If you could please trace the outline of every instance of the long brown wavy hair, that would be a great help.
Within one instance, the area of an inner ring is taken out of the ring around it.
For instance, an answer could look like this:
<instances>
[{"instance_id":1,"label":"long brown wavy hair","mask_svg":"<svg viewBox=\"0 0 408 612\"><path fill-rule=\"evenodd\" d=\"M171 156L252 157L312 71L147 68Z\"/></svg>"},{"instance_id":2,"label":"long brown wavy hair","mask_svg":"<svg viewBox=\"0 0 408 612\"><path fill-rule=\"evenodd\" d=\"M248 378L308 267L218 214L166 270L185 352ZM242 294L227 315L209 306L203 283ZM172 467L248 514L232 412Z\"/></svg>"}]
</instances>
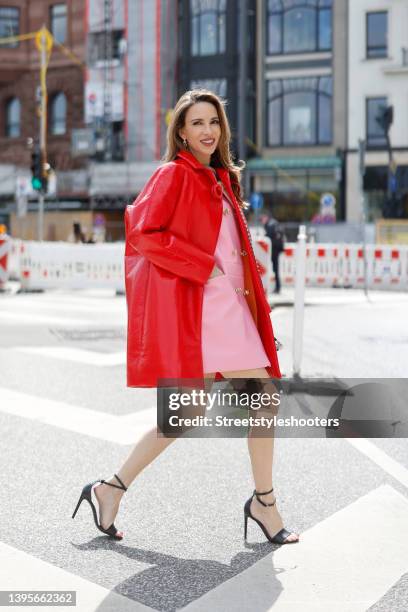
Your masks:
<instances>
[{"instance_id":1,"label":"long brown wavy hair","mask_svg":"<svg viewBox=\"0 0 408 612\"><path fill-rule=\"evenodd\" d=\"M167 162L174 160L178 152L185 148L182 140L179 134L179 130L183 128L185 124L185 118L187 110L193 105L199 102L207 102L213 104L217 111L220 123L221 133L217 148L211 156L210 165L214 167L220 166L228 170L231 182L231 186L239 205L245 210L249 206L243 199L241 184L241 174L246 165L243 160L239 160L239 165L234 164L230 150L231 132L227 116L224 107L228 103L222 99L208 89L201 88L187 91L181 96L175 105L167 131L167 146L162 161Z\"/></svg>"}]
</instances>

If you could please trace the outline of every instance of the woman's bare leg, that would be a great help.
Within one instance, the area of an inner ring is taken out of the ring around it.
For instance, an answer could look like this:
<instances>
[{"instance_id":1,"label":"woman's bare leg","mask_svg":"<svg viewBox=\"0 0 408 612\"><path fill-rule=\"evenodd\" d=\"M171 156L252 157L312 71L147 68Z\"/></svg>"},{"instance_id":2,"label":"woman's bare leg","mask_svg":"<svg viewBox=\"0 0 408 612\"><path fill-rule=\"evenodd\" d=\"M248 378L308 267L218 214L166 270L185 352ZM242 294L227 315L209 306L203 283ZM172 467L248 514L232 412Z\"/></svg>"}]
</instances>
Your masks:
<instances>
[{"instance_id":1,"label":"woman's bare leg","mask_svg":"<svg viewBox=\"0 0 408 612\"><path fill-rule=\"evenodd\" d=\"M251 427L248 436L248 448L251 462L255 488L259 492L269 491L273 486L273 480L272 476L273 468L274 437L272 428L268 430L268 435L256 428ZM252 515L263 523L272 537L284 527L281 517L277 509L276 504L274 506L264 507L254 496L250 508ZM222 372L222 375L227 378L255 378L270 379L270 376L265 368L260 368L256 369ZM266 503L271 503L276 499L273 492L260 498ZM297 534L292 533L285 541L295 541L299 539ZM271 390L265 389L270 395L277 391L271 380Z\"/></svg>"},{"instance_id":2,"label":"woman's bare leg","mask_svg":"<svg viewBox=\"0 0 408 612\"><path fill-rule=\"evenodd\" d=\"M161 433L157 426L155 426L142 435L119 470L117 474L126 487L129 487L138 474L171 444L178 437L165 437L160 435ZM124 491L104 484L99 484L95 489L95 494L98 500L100 511L100 518L102 527L107 528L112 524L117 514ZM205 374L206 383L205 384L206 388L211 387L215 374ZM113 476L106 481L119 486L119 481Z\"/></svg>"}]
</instances>

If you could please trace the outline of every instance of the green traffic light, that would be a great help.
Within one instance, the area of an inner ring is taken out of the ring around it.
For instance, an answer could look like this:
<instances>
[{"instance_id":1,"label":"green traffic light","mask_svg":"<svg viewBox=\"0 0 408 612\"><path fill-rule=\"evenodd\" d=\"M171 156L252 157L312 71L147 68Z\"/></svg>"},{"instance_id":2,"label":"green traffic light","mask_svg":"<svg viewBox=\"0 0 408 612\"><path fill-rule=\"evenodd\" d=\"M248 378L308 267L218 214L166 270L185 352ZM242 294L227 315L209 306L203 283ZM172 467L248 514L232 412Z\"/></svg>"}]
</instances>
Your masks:
<instances>
[{"instance_id":1,"label":"green traffic light","mask_svg":"<svg viewBox=\"0 0 408 612\"><path fill-rule=\"evenodd\" d=\"M41 179L37 178L32 178L32 181L31 181L33 189L36 190L41 190L42 186L42 182Z\"/></svg>"}]
</instances>

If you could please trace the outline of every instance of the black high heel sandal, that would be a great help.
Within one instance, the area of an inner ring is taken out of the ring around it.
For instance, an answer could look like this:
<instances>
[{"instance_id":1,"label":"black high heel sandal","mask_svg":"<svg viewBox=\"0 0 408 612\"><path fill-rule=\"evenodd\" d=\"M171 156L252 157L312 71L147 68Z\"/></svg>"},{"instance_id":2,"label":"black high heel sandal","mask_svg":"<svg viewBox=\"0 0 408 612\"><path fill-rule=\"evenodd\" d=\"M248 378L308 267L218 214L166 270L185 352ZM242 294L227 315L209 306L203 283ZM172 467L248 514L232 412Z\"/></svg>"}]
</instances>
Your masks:
<instances>
[{"instance_id":1,"label":"black high heel sandal","mask_svg":"<svg viewBox=\"0 0 408 612\"><path fill-rule=\"evenodd\" d=\"M254 496L255 496L260 503L265 507L270 506L274 506L276 502L276 498L272 503L266 503L259 499L259 496L268 494L272 492L273 488L269 491L260 493L255 490L250 498L245 502L244 509L244 539L247 540L247 529L248 517L255 521L261 528L264 534L270 542L278 544L291 544L299 541L299 539L297 540L285 542L285 539L292 534L283 527L272 539L262 522L260 521L251 514L250 508L251 502Z\"/></svg>"},{"instance_id":2,"label":"black high heel sandal","mask_svg":"<svg viewBox=\"0 0 408 612\"><path fill-rule=\"evenodd\" d=\"M95 497L95 501L99 510L99 504L94 492L94 488L101 483L107 484L107 485L127 491L127 488L116 474L114 474L115 478L117 479L121 486L103 480L97 480L84 486L80 497L76 507L72 516L74 518L83 500L86 499L91 507L95 524L100 531L113 538L119 540L123 539L123 536L118 536L118 531L113 522L106 530L100 524L99 512L97 512L94 502L92 498L92 492Z\"/></svg>"}]
</instances>

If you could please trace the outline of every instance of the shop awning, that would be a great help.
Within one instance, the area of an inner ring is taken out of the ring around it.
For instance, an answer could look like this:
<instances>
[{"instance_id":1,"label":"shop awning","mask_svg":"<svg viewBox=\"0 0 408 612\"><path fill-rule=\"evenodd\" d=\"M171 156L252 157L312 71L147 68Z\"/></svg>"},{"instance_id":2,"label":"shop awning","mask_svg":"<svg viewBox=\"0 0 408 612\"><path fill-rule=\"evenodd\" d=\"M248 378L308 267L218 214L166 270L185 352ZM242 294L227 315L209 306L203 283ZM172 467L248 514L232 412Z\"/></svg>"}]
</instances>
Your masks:
<instances>
[{"instance_id":1,"label":"shop awning","mask_svg":"<svg viewBox=\"0 0 408 612\"><path fill-rule=\"evenodd\" d=\"M313 156L307 157L298 156L296 157L291 157L279 158L275 157L261 158L262 157L251 158L246 165L246 169L252 172L282 169L286 170L291 169L295 169L334 168L341 167L342 163L340 158L335 156Z\"/></svg>"}]
</instances>

